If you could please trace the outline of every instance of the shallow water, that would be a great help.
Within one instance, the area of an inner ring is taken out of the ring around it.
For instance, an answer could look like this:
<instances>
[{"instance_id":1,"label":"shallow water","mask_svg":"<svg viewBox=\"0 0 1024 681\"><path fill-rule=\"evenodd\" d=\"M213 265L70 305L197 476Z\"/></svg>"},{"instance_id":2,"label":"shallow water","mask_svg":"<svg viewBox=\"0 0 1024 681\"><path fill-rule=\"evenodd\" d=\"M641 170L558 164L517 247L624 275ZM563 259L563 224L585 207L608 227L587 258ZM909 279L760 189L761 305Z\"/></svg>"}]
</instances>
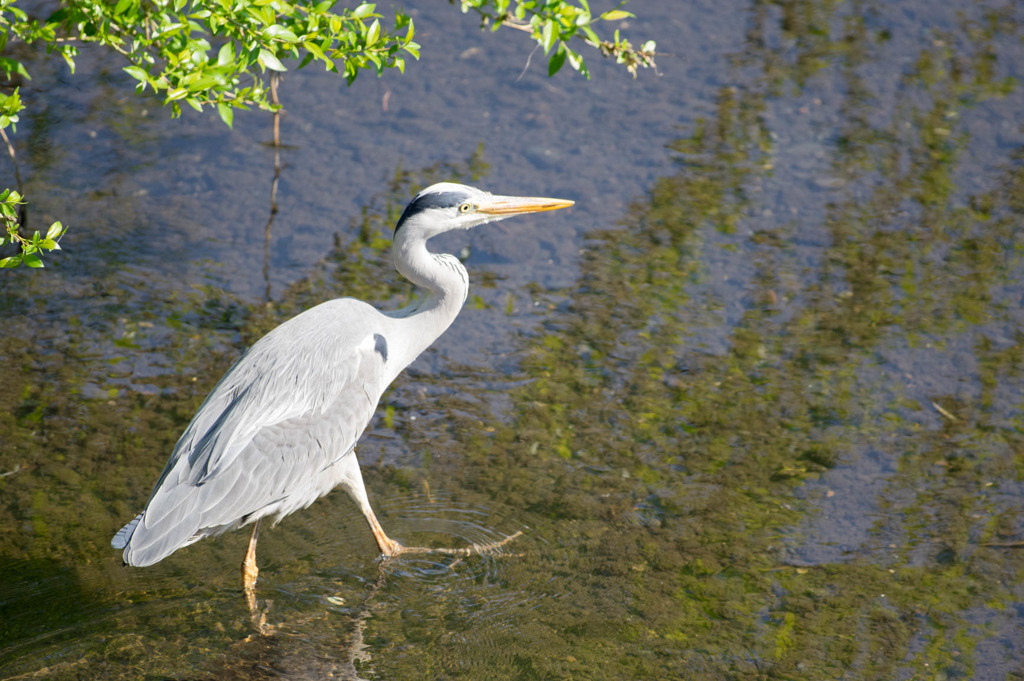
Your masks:
<instances>
[{"instance_id":1,"label":"shallow water","mask_svg":"<svg viewBox=\"0 0 1024 681\"><path fill-rule=\"evenodd\" d=\"M414 14L424 57L402 77L362 78L350 89L311 69L287 76L279 212L266 239L273 161L268 117L240 116L233 133L209 116L172 121L111 65L86 57L74 78L40 60L22 94L32 108L18 134L33 222L62 218L72 229L45 271L3 274L0 349L0 678L674 678L1013 679L1024 662L1024 423L1024 219L1024 23L1021 6L998 2L636 2L628 36L659 41L660 69L635 80L592 57L590 83L565 72L548 81L538 54L520 79L530 47L510 31L487 35L443 2ZM473 284L469 302L452 329L393 386L359 448L370 499L389 534L409 544L454 548L524 533L494 554L464 558L417 554L382 564L355 506L338 491L261 534L259 603L274 633L258 635L240 594L238 572L246 532L201 542L148 569L124 569L108 540L143 504L177 437L211 386L243 348L288 316L332 296L351 295L396 308L413 294L388 265L386 236L415 187L453 177L500 192L571 197L575 208L439 239L437 246L464 256Z\"/></svg>"}]
</instances>

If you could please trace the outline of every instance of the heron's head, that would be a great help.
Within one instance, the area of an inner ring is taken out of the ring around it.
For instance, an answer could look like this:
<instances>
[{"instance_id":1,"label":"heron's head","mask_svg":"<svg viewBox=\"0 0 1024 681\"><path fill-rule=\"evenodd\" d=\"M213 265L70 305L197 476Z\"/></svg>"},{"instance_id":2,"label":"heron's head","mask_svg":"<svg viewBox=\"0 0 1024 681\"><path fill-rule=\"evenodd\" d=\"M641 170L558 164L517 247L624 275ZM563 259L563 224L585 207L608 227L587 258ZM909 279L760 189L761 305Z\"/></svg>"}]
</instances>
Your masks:
<instances>
[{"instance_id":1,"label":"heron's head","mask_svg":"<svg viewBox=\"0 0 1024 681\"><path fill-rule=\"evenodd\" d=\"M405 209L395 228L396 237L401 230L416 230L425 239L456 229L469 229L485 223L527 213L555 210L573 205L574 201L549 198L497 196L476 188L455 183L443 182L428 187L420 192Z\"/></svg>"}]
</instances>

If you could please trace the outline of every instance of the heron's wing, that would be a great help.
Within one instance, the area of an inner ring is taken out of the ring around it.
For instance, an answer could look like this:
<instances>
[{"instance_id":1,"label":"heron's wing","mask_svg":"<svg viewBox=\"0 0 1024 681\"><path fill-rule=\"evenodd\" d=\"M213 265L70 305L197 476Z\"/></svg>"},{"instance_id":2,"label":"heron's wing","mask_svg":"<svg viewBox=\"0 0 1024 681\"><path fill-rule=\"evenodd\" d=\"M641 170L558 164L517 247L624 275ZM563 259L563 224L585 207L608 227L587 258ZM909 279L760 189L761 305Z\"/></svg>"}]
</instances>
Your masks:
<instances>
[{"instance_id":1,"label":"heron's wing","mask_svg":"<svg viewBox=\"0 0 1024 681\"><path fill-rule=\"evenodd\" d=\"M113 543L126 545L125 560L134 565L149 564L202 537L245 522L248 517L293 495L311 494L317 473L350 451L370 419L387 380L386 353L381 353L371 321L380 313L362 303L348 299L320 305L280 326L251 347L218 383L178 442L141 518L117 534ZM308 506L323 490L295 507Z\"/></svg>"},{"instance_id":2,"label":"heron's wing","mask_svg":"<svg viewBox=\"0 0 1024 681\"><path fill-rule=\"evenodd\" d=\"M375 406L364 400L362 404L349 400L339 400L331 407L329 417L311 413L262 428L231 464L201 484L209 489L204 492L201 528L225 528L252 514L281 516L307 506L337 484L333 475L321 476L342 457L350 454L358 437L371 417Z\"/></svg>"},{"instance_id":3,"label":"heron's wing","mask_svg":"<svg viewBox=\"0 0 1024 681\"><path fill-rule=\"evenodd\" d=\"M348 332L341 338L324 339L318 334L306 342L294 338L284 341L286 334L268 335L248 351L224 377L201 407L177 444L168 467L177 475L175 481L201 485L233 464L236 458L261 431L290 421L330 416L329 411L338 409L338 403L349 404L365 419L351 435L351 441L336 445L351 447L369 418L385 386L381 384L383 362L373 351L372 334ZM187 457L187 465L175 465L182 457Z\"/></svg>"}]
</instances>

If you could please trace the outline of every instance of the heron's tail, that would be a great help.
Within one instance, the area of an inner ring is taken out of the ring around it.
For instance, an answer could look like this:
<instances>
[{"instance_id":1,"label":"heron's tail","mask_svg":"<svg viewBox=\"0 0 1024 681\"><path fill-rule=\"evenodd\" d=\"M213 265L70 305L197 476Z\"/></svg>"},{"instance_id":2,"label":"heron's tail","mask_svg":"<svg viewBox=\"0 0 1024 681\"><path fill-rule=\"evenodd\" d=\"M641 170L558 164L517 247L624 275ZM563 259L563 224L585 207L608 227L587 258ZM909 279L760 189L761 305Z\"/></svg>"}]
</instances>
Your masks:
<instances>
[{"instance_id":1,"label":"heron's tail","mask_svg":"<svg viewBox=\"0 0 1024 681\"><path fill-rule=\"evenodd\" d=\"M119 530L111 540L111 545L114 549L121 550L127 546L136 528L144 515L140 513L131 521Z\"/></svg>"}]
</instances>

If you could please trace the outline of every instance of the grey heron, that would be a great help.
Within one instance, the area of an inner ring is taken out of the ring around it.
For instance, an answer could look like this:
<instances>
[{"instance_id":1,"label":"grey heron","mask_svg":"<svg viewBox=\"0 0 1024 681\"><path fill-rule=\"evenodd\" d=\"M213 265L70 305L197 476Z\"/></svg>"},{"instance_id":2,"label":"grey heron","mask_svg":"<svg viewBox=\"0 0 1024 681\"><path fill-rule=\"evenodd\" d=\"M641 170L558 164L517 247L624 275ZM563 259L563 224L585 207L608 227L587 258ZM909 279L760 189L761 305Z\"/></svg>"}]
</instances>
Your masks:
<instances>
[{"instance_id":1,"label":"grey heron","mask_svg":"<svg viewBox=\"0 0 1024 681\"><path fill-rule=\"evenodd\" d=\"M360 300L345 298L324 302L282 323L251 346L216 384L178 441L143 511L114 535L112 547L122 550L125 565L146 567L199 540L250 524L254 526L242 569L244 587L250 593L257 575L255 552L261 518L274 516L275 523L341 485L357 504L385 557L401 553L405 547L387 536L370 507L354 449L387 386L452 324L468 296L469 283L466 269L454 255L429 252L426 241L447 231L462 230L521 214L566 208L575 202L561 199L497 196L469 186L441 182L422 190L405 209L394 230L392 260L399 273L425 291L417 301L400 310L383 312Z\"/></svg>"}]
</instances>

